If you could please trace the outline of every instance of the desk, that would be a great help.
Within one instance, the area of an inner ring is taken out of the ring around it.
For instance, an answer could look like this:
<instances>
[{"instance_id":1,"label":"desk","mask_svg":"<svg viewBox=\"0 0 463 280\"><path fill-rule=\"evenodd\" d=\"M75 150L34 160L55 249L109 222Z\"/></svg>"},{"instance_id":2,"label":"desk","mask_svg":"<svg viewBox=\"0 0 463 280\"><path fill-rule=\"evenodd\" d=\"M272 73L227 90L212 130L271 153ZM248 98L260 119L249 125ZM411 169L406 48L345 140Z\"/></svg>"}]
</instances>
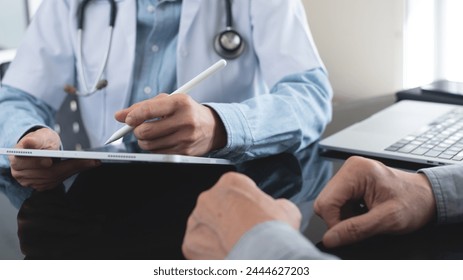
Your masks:
<instances>
[{"instance_id":1,"label":"desk","mask_svg":"<svg viewBox=\"0 0 463 280\"><path fill-rule=\"evenodd\" d=\"M18 186L4 172L0 183L0 259L183 259L180 248L188 214L194 206L197 195L213 183L224 170L197 167L193 170L182 169L165 166L135 166L104 165L94 173L85 175L98 176L106 179L106 184L96 184L83 175L67 193L61 187L49 192L34 193ZM325 249L320 241L326 229L324 222L312 212L313 201L328 181L338 169L343 161L322 157L317 143L296 154L282 154L237 164L237 170L248 175L266 192L275 197L285 197L296 203L303 215L301 231L323 251L335 254L344 259L442 259L463 258L463 244L461 237L463 226L429 227L415 233L401 236L378 236L357 244L332 250ZM354 102L334 109L334 120L326 130L325 135L332 133L375 112L395 102L393 95ZM170 184L162 184L163 179L170 179Z\"/></svg>"}]
</instances>

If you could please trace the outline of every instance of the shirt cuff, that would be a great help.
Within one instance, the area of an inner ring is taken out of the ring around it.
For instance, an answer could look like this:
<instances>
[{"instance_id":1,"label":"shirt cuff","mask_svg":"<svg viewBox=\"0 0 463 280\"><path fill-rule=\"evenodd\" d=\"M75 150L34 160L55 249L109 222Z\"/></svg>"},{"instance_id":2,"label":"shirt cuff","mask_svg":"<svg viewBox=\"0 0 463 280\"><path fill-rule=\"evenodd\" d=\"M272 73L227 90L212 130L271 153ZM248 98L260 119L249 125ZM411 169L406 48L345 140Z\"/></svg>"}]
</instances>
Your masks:
<instances>
[{"instance_id":1,"label":"shirt cuff","mask_svg":"<svg viewBox=\"0 0 463 280\"><path fill-rule=\"evenodd\" d=\"M294 229L287 224L279 221L269 221L257 225L243 235L239 241L235 245L229 253L226 259L243 260L243 259L256 260L286 260L309 259L339 259L335 256L331 255L322 252L317 248L298 231Z\"/></svg>"},{"instance_id":2,"label":"shirt cuff","mask_svg":"<svg viewBox=\"0 0 463 280\"><path fill-rule=\"evenodd\" d=\"M437 213L437 224L445 224L463 222L463 165L456 164L452 165L428 168L418 170L418 172L423 173L426 175L431 184L436 203Z\"/></svg>"},{"instance_id":3,"label":"shirt cuff","mask_svg":"<svg viewBox=\"0 0 463 280\"><path fill-rule=\"evenodd\" d=\"M239 108L245 105L237 104L207 103L202 104L205 105L213 109L217 114L221 120L225 128L227 135L227 142L226 146L219 150L211 152L209 156L218 157L225 157L232 160L241 160L246 152L253 144L252 134L249 123L248 123L244 114Z\"/></svg>"}]
</instances>

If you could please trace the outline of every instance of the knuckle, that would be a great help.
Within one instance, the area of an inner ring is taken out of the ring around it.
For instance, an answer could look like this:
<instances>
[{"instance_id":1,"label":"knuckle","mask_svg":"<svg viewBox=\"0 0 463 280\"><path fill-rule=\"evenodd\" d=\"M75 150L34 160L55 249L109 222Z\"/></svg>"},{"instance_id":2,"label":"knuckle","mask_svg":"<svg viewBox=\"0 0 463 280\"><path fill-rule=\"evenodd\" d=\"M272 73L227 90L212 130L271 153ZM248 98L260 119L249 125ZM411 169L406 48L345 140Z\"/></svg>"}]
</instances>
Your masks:
<instances>
[{"instance_id":1,"label":"knuckle","mask_svg":"<svg viewBox=\"0 0 463 280\"><path fill-rule=\"evenodd\" d=\"M210 195L210 191L205 191L201 193L200 193L197 198L197 203L198 205L207 203L207 202L209 199Z\"/></svg>"},{"instance_id":2,"label":"knuckle","mask_svg":"<svg viewBox=\"0 0 463 280\"><path fill-rule=\"evenodd\" d=\"M360 240L362 237L362 233L360 227L355 223L354 223L351 222L346 224L345 229L346 232L349 237L354 240Z\"/></svg>"},{"instance_id":3,"label":"knuckle","mask_svg":"<svg viewBox=\"0 0 463 280\"><path fill-rule=\"evenodd\" d=\"M318 215L320 215L322 211L323 207L319 199L315 200L313 207L314 208L314 212Z\"/></svg>"},{"instance_id":4,"label":"knuckle","mask_svg":"<svg viewBox=\"0 0 463 280\"><path fill-rule=\"evenodd\" d=\"M336 207L330 201L330 200L322 196L319 196L315 201L313 207L316 214L320 216L329 211L334 210L332 209Z\"/></svg>"},{"instance_id":5,"label":"knuckle","mask_svg":"<svg viewBox=\"0 0 463 280\"><path fill-rule=\"evenodd\" d=\"M150 131L149 126L148 124L142 124L136 128L136 134L137 138L141 140L148 139L149 135L150 135Z\"/></svg>"},{"instance_id":6,"label":"knuckle","mask_svg":"<svg viewBox=\"0 0 463 280\"><path fill-rule=\"evenodd\" d=\"M188 95L186 94L178 94L180 95L176 95L174 102L176 106L185 107L190 106L190 103L191 105L193 99Z\"/></svg>"}]
</instances>

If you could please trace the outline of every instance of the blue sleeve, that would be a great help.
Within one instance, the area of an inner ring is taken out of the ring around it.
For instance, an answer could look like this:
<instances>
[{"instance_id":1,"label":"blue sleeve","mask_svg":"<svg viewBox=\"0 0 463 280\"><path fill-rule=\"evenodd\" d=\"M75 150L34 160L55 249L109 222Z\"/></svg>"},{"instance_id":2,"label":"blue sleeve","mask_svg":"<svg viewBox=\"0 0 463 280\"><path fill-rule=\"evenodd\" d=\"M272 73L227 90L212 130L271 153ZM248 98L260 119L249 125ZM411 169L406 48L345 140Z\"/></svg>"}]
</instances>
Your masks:
<instances>
[{"instance_id":1,"label":"blue sleeve","mask_svg":"<svg viewBox=\"0 0 463 280\"><path fill-rule=\"evenodd\" d=\"M300 233L285 223L278 221L271 221L259 224L244 234L241 238L228 254L227 259L272 260L276 260L329 259L333 260L338 259L336 256L330 255L322 252L317 248Z\"/></svg>"},{"instance_id":2,"label":"blue sleeve","mask_svg":"<svg viewBox=\"0 0 463 280\"><path fill-rule=\"evenodd\" d=\"M33 96L13 87L4 86L0 88L0 129L1 133L0 142L0 147L13 147L26 132L32 128L37 127L54 127L54 117L55 111L45 103L38 100ZM9 167L9 162L6 157L0 157L0 167Z\"/></svg>"},{"instance_id":3,"label":"blue sleeve","mask_svg":"<svg viewBox=\"0 0 463 280\"><path fill-rule=\"evenodd\" d=\"M440 224L457 223L463 221L463 166L459 164L429 168L419 170L419 172L424 173L427 177L431 184L436 202L437 212L437 223Z\"/></svg>"},{"instance_id":4,"label":"blue sleeve","mask_svg":"<svg viewBox=\"0 0 463 280\"><path fill-rule=\"evenodd\" d=\"M213 153L214 157L225 157L239 161L285 152L296 152L319 139L327 124L331 121L332 113L331 105L332 89L326 73L321 67L296 74L290 75L282 79L271 89L269 94L260 95L237 104L206 103L217 112L224 124L227 134L227 145L222 149Z\"/></svg>"}]
</instances>

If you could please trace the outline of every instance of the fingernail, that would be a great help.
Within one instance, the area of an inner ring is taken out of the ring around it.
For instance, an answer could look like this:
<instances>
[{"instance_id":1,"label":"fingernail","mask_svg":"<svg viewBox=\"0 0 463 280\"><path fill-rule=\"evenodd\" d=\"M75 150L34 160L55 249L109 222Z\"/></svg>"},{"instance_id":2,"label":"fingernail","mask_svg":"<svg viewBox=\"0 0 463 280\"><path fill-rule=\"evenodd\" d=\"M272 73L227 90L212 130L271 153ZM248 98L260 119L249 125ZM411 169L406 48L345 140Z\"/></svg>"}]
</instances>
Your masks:
<instances>
[{"instance_id":1,"label":"fingernail","mask_svg":"<svg viewBox=\"0 0 463 280\"><path fill-rule=\"evenodd\" d=\"M323 239L323 242L325 246L330 247L334 247L339 246L341 242L339 234L335 231L328 231L325 235Z\"/></svg>"}]
</instances>

